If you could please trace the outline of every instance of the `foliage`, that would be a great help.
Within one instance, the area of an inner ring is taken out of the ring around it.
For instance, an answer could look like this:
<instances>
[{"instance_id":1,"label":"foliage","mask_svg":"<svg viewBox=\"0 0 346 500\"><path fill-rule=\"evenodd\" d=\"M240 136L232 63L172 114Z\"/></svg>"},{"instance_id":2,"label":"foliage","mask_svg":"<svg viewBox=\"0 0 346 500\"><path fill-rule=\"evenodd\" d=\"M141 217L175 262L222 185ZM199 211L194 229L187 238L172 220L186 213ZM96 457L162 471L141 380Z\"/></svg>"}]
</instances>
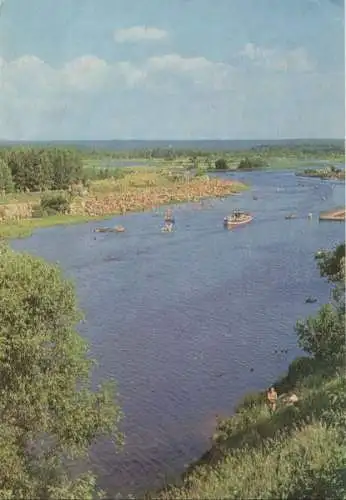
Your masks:
<instances>
[{"instance_id":1,"label":"foliage","mask_svg":"<svg viewBox=\"0 0 346 500\"><path fill-rule=\"evenodd\" d=\"M243 169L255 169L262 168L268 165L266 163L261 157L256 157L252 158L248 157L245 157L239 162L238 169L242 170Z\"/></svg>"},{"instance_id":2,"label":"foliage","mask_svg":"<svg viewBox=\"0 0 346 500\"><path fill-rule=\"evenodd\" d=\"M345 257L346 253L345 248L345 243L342 243L332 250L327 251L323 250L316 253L315 257L322 277L326 277L331 283L342 283L345 276Z\"/></svg>"},{"instance_id":3,"label":"foliage","mask_svg":"<svg viewBox=\"0 0 346 500\"><path fill-rule=\"evenodd\" d=\"M312 169L311 168L303 170L303 175L305 176L314 177L318 177L324 179L332 178L332 179L336 178L337 179L344 179L345 177L345 170L343 169L338 169L336 166L332 165L326 165L324 168ZM297 173L296 175L301 175L301 173Z\"/></svg>"},{"instance_id":4,"label":"foliage","mask_svg":"<svg viewBox=\"0 0 346 500\"><path fill-rule=\"evenodd\" d=\"M72 476L64 467L69 460L86 458L90 445L100 436L109 435L116 445L121 443L118 425L121 414L114 402L116 395L114 386L110 383L102 385L97 392L90 392L90 372L93 362L89 359L87 345L74 328L80 317L72 284L63 278L58 268L30 255L16 253L3 245L0 249L0 497L12 500L22 498L57 499L61 498L94 499L95 481L90 474Z\"/></svg>"},{"instance_id":5,"label":"foliage","mask_svg":"<svg viewBox=\"0 0 346 500\"><path fill-rule=\"evenodd\" d=\"M40 191L49 189L58 190L63 190L74 184L83 180L83 166L81 156L74 151L56 148L33 148L28 147L16 149L10 148L0 150L0 157L9 165L16 190L21 191Z\"/></svg>"},{"instance_id":6,"label":"foliage","mask_svg":"<svg viewBox=\"0 0 346 500\"><path fill-rule=\"evenodd\" d=\"M40 203L40 207L43 212L50 212L50 214L55 214L59 213L61 214L65 214L69 213L70 209L70 203L66 196L60 193L56 194L47 193L43 195Z\"/></svg>"},{"instance_id":7,"label":"foliage","mask_svg":"<svg viewBox=\"0 0 346 500\"><path fill-rule=\"evenodd\" d=\"M215 161L215 169L220 170L226 170L228 169L228 165L226 159L224 158L220 158Z\"/></svg>"},{"instance_id":8,"label":"foliage","mask_svg":"<svg viewBox=\"0 0 346 500\"><path fill-rule=\"evenodd\" d=\"M0 159L0 192L8 193L13 191L14 187L11 171L6 161L1 158Z\"/></svg>"},{"instance_id":9,"label":"foliage","mask_svg":"<svg viewBox=\"0 0 346 500\"><path fill-rule=\"evenodd\" d=\"M345 243L337 246L334 250L318 252L316 256L321 276L326 277L331 283L335 284L332 294L334 300L330 303L322 306L315 317L310 317L303 321L297 323L296 330L298 337L298 344L306 352L312 355L318 360L337 366L344 364L346 354L345 331Z\"/></svg>"},{"instance_id":10,"label":"foliage","mask_svg":"<svg viewBox=\"0 0 346 500\"><path fill-rule=\"evenodd\" d=\"M205 168L199 167L196 171L194 175L196 176L194 177L202 177L206 175L207 174L207 170Z\"/></svg>"},{"instance_id":11,"label":"foliage","mask_svg":"<svg viewBox=\"0 0 346 500\"><path fill-rule=\"evenodd\" d=\"M84 176L85 180L102 180L111 178L114 179L121 179L123 178L132 171L128 168L110 167L101 168L93 167L84 167Z\"/></svg>"}]
</instances>

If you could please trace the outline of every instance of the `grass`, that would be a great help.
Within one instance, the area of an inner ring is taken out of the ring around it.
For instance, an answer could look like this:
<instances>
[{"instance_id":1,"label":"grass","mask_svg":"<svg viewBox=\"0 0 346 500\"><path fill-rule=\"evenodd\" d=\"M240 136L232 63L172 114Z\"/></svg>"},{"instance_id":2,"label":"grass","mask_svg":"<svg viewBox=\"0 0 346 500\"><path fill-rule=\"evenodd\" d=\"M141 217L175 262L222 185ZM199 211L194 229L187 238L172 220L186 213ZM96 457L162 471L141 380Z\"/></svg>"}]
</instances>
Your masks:
<instances>
[{"instance_id":1,"label":"grass","mask_svg":"<svg viewBox=\"0 0 346 500\"><path fill-rule=\"evenodd\" d=\"M107 216L98 217L94 217L78 215L54 215L41 218L26 219L4 222L0 222L0 238L8 239L13 238L21 238L29 236L32 234L33 230L58 225L63 225L78 224L94 220L107 219Z\"/></svg>"},{"instance_id":2,"label":"grass","mask_svg":"<svg viewBox=\"0 0 346 500\"><path fill-rule=\"evenodd\" d=\"M181 175L178 171L170 175L171 168L164 166L164 168L146 167L128 170L125 176L120 178L111 178L90 182L89 197L96 199L101 203L109 203L109 200L125 199L127 206L126 212L150 209L152 202L156 206L188 201L195 196L200 197L200 193L206 193L206 197L215 195L208 193L207 186L200 177L188 182ZM0 238L13 238L29 236L35 229L64 224L75 224L92 220L106 219L121 213L117 204L111 204L103 214L99 213L92 215L56 215L39 218L12 220L0 222ZM38 204L43 193L15 193L0 199L0 204L16 204L23 203ZM240 183L234 183L232 190L237 192L248 188ZM77 197L72 201L79 206L83 201L83 197Z\"/></svg>"},{"instance_id":3,"label":"grass","mask_svg":"<svg viewBox=\"0 0 346 500\"><path fill-rule=\"evenodd\" d=\"M274 498L346 498L346 454L345 450L346 426L346 377L336 374L331 374L317 366L313 366L313 361L308 360L301 365L311 364L311 370L297 371L292 379L292 373L278 383L278 388L293 388L300 401L294 406L287 406L280 398L276 413L271 414L266 406L264 394L256 394L247 398L238 408L234 416L219 423L212 449L197 463L188 470L180 486L171 486L160 492L154 497L164 500L212 499L223 498L231 499ZM154 498L148 494L146 498Z\"/></svg>"}]
</instances>

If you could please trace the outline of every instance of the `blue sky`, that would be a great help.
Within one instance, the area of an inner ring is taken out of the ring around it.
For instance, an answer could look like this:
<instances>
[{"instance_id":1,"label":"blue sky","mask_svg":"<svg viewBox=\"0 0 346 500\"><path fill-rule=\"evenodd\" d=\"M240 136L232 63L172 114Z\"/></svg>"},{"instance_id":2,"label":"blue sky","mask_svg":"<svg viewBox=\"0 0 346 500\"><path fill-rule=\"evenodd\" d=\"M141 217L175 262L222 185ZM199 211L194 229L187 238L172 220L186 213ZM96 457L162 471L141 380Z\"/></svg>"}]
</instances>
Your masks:
<instances>
[{"instance_id":1,"label":"blue sky","mask_svg":"<svg viewBox=\"0 0 346 500\"><path fill-rule=\"evenodd\" d=\"M0 23L0 138L11 139L219 139L335 138L344 136L344 0L24 0L3 0Z\"/></svg>"}]
</instances>

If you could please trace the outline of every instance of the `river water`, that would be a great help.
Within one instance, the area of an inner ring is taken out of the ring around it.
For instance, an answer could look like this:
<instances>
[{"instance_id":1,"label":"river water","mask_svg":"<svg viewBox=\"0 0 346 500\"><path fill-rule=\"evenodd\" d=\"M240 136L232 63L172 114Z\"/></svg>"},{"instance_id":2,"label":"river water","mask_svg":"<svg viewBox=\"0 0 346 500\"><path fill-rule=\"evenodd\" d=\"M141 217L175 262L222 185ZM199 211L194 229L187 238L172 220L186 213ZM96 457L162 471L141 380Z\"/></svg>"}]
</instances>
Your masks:
<instances>
[{"instance_id":1,"label":"river water","mask_svg":"<svg viewBox=\"0 0 346 500\"><path fill-rule=\"evenodd\" d=\"M249 172L237 177L252 185L252 190L241 195L197 205L181 205L175 209L177 224L176 233L160 233L161 218L152 213L132 214L107 221L106 225L121 223L127 228L126 234L95 234L90 231L100 223L51 228L37 231L31 238L13 241L13 247L59 262L67 274L75 279L80 304L87 316L79 330L90 341L92 354L100 364L93 375L95 384L102 378L114 377L117 381L125 417L122 427L126 434L126 447L118 456L107 442L98 443L91 455L91 463L99 478L99 484L111 494L137 492L162 486L164 482L176 479L188 463L197 458L208 448L215 423L215 416L230 414L238 400L247 392L264 388L286 369L290 361L298 354L294 329L295 320L314 312L329 296L328 286L319 276L313 257L317 249L334 245L344 238L344 225L337 222L318 222L318 212L344 203L344 184L299 178L291 172ZM223 230L222 219L234 208L249 209L255 216L253 224L231 231ZM316 304L306 304L305 300L311 294L319 300ZM285 220L285 215L292 212L299 214L296 220ZM311 221L306 218L310 211L314 216Z\"/></svg>"}]
</instances>

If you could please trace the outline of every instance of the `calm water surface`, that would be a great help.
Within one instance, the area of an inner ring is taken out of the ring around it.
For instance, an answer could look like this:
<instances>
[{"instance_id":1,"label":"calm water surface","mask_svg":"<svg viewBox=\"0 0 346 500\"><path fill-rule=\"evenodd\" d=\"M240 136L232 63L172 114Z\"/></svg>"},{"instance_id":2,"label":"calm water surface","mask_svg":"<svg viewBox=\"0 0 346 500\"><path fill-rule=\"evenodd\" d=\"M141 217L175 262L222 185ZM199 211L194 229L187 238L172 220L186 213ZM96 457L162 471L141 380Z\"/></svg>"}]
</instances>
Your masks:
<instances>
[{"instance_id":1,"label":"calm water surface","mask_svg":"<svg viewBox=\"0 0 346 500\"><path fill-rule=\"evenodd\" d=\"M134 492L155 488L176 477L191 460L199 457L208 447L216 416L230 414L238 400L248 391L264 388L286 369L289 362L299 353L293 328L297 318L314 312L328 297L328 287L318 275L313 258L317 248L332 246L344 237L344 225L336 222L318 223L317 213L344 203L344 185L312 179L300 179L290 172L244 174L238 177L252 184L252 192L200 205L182 205L176 208L177 230L171 234L160 234L161 218L152 213L132 214L104 224L123 223L128 232L120 234L95 234L90 231L99 223L53 228L38 231L30 238L13 242L14 247L59 262L67 274L75 279L80 303L86 314L86 323L80 326L81 333L91 342L92 355L100 362L94 377L95 384L102 378L114 377L118 383L121 405L125 413L123 428L127 436L125 450L118 456L108 443L100 443L93 451L91 460L101 485L112 494ZM231 232L223 229L222 218L234 208L249 209L255 216L254 223ZM318 297L318 304L304 304L309 294ZM284 220L285 214L295 211L299 217L295 220ZM307 220L308 212L313 212L314 220ZM289 351L275 354L276 349Z\"/></svg>"}]
</instances>

